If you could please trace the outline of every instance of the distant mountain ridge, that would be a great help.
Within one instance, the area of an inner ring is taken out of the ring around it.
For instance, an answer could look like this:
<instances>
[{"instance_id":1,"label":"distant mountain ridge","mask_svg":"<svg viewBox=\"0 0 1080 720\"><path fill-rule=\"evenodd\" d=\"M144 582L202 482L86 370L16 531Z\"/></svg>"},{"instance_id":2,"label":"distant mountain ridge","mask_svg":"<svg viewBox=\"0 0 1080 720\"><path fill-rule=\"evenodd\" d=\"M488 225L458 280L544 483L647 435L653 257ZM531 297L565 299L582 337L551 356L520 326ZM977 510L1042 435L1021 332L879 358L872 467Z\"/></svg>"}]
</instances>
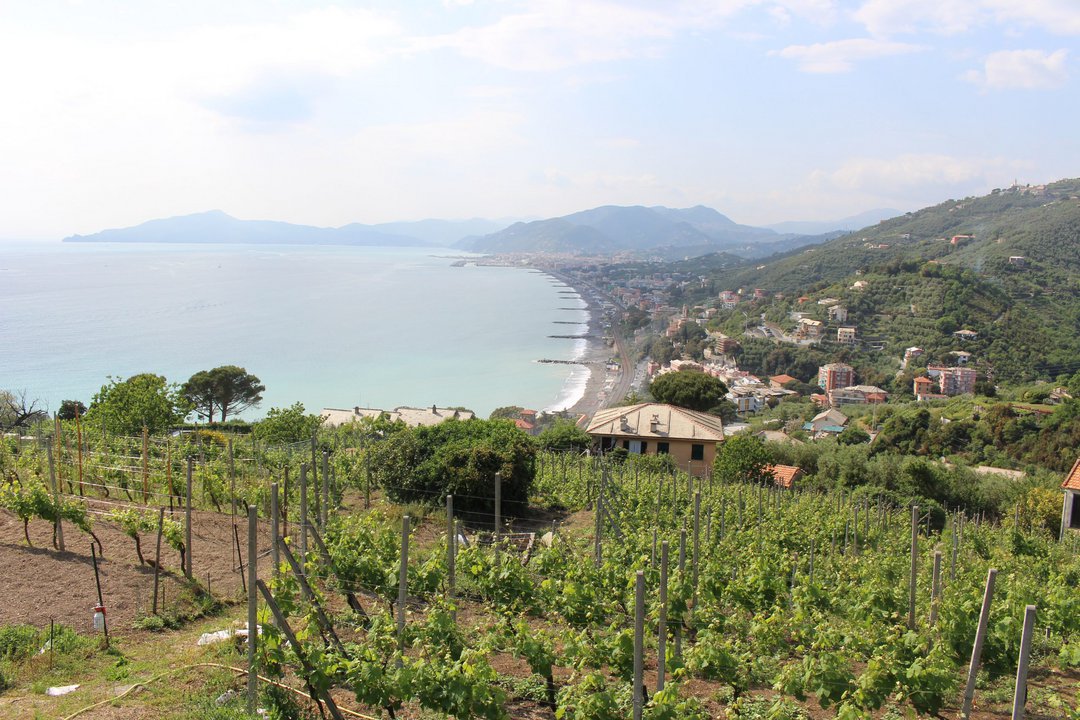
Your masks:
<instances>
[{"instance_id":1,"label":"distant mountain ridge","mask_svg":"<svg viewBox=\"0 0 1080 720\"><path fill-rule=\"evenodd\" d=\"M453 221L435 220L367 225L355 223L336 228L311 226L276 221L236 219L218 209L206 212L149 221L133 227L106 230L89 235L75 235L65 238L63 242L180 243L213 244L217 243L254 244L342 245L408 247L447 246L465 236L503 227L494 221L480 220Z\"/></svg>"},{"instance_id":2,"label":"distant mountain ridge","mask_svg":"<svg viewBox=\"0 0 1080 720\"><path fill-rule=\"evenodd\" d=\"M763 257L798 246L822 242L826 237L778 233L770 229L738 224L714 209L702 206L680 209L661 207L607 205L574 213L558 218L519 223L494 233L462 240L457 246L470 251L492 253L521 252L556 252L592 255L625 252L671 256L727 251L746 258Z\"/></svg>"},{"instance_id":3,"label":"distant mountain ridge","mask_svg":"<svg viewBox=\"0 0 1080 720\"><path fill-rule=\"evenodd\" d=\"M153 220L131 227L109 229L87 235L72 235L62 241L73 242L342 245L404 247L454 247L481 253L562 253L592 255L634 254L642 258L673 259L725 252L747 259L756 259L832 239L842 232L810 234L780 233L771 229L738 224L714 209L702 206L680 209L661 207L607 205L576 212L565 216L510 224L481 218L454 221L433 219L372 225L353 223L338 227L322 227L267 220L240 220L218 210Z\"/></svg>"}]
</instances>

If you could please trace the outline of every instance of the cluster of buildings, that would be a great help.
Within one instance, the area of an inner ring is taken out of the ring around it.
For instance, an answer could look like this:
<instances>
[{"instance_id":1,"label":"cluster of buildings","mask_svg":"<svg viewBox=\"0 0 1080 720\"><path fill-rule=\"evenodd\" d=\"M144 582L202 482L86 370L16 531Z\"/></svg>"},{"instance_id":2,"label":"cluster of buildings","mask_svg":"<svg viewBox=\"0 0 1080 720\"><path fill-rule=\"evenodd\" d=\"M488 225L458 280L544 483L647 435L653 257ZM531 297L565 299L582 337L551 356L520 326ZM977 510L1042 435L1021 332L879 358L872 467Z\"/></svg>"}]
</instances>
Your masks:
<instances>
[{"instance_id":1,"label":"cluster of buildings","mask_svg":"<svg viewBox=\"0 0 1080 720\"><path fill-rule=\"evenodd\" d=\"M818 386L825 392L811 396L818 404L833 407L846 404L874 404L887 402L889 393L883 389L872 385L855 385L855 373L852 367L844 363L829 363L818 368Z\"/></svg>"},{"instance_id":2,"label":"cluster of buildings","mask_svg":"<svg viewBox=\"0 0 1080 720\"><path fill-rule=\"evenodd\" d=\"M927 365L927 375L914 378L913 383L913 392L917 401L923 401L974 393L977 376L976 369L962 366L950 367L935 365Z\"/></svg>"}]
</instances>

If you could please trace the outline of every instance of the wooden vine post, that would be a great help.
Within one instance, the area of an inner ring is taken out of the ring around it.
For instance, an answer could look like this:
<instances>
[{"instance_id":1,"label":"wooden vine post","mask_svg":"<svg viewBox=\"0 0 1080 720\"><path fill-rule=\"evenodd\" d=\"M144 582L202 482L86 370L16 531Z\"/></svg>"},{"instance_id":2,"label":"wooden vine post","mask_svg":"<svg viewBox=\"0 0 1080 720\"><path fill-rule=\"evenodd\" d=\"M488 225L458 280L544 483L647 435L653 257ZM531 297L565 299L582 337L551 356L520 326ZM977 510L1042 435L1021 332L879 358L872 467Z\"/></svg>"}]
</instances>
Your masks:
<instances>
[{"instance_id":1,"label":"wooden vine post","mask_svg":"<svg viewBox=\"0 0 1080 720\"><path fill-rule=\"evenodd\" d=\"M78 407L76 404L75 411L75 416L77 435L77 464L79 492L81 497L84 493L83 486L84 482L83 475L83 458L82 437L81 422L80 415L78 411Z\"/></svg>"},{"instance_id":2,"label":"wooden vine post","mask_svg":"<svg viewBox=\"0 0 1080 720\"><path fill-rule=\"evenodd\" d=\"M915 629L916 623L915 611L916 605L916 594L918 551L919 511L919 505L912 505L911 510L911 534L909 588L909 603L907 623L909 629Z\"/></svg>"},{"instance_id":3,"label":"wooden vine post","mask_svg":"<svg viewBox=\"0 0 1080 720\"><path fill-rule=\"evenodd\" d=\"M997 570L991 567L988 572L982 604L971 657L961 711L961 720L969 720L973 701L977 675L981 660L981 654L987 630L990 609Z\"/></svg>"},{"instance_id":4,"label":"wooden vine post","mask_svg":"<svg viewBox=\"0 0 1080 720\"><path fill-rule=\"evenodd\" d=\"M143 426L142 431L142 454L141 452L142 467L143 503L147 505L149 494L149 434L147 426Z\"/></svg>"},{"instance_id":5,"label":"wooden vine post","mask_svg":"<svg viewBox=\"0 0 1080 720\"><path fill-rule=\"evenodd\" d=\"M1011 720L1023 720L1027 696L1027 675L1030 658L1031 643L1033 634L1036 615L1036 605L1027 605L1025 610L1018 663L1012 710Z\"/></svg>"},{"instance_id":6,"label":"wooden vine post","mask_svg":"<svg viewBox=\"0 0 1080 720\"><path fill-rule=\"evenodd\" d=\"M186 473L185 523L185 544L186 548L185 559L185 574L190 580L193 576L193 565L192 558L193 554L192 539L192 491L194 458L190 454L187 458Z\"/></svg>"},{"instance_id":7,"label":"wooden vine post","mask_svg":"<svg viewBox=\"0 0 1080 720\"><path fill-rule=\"evenodd\" d=\"M402 659L404 652L404 644L405 640L404 633L406 617L407 591L407 574L409 543L410 516L406 515L402 519L402 528L399 575L399 587L397 607L398 658L397 663L398 667L402 667Z\"/></svg>"},{"instance_id":8,"label":"wooden vine post","mask_svg":"<svg viewBox=\"0 0 1080 720\"><path fill-rule=\"evenodd\" d=\"M633 668L633 714L634 720L641 720L643 715L645 689L643 679L644 620L645 610L645 582L643 570L637 570L635 581L635 602Z\"/></svg>"},{"instance_id":9,"label":"wooden vine post","mask_svg":"<svg viewBox=\"0 0 1080 720\"><path fill-rule=\"evenodd\" d=\"M248 513L248 568L247 590L248 664L249 668L247 689L248 709L249 714L255 714L257 695L256 648L258 641L257 600L257 509L253 504L247 507Z\"/></svg>"}]
</instances>

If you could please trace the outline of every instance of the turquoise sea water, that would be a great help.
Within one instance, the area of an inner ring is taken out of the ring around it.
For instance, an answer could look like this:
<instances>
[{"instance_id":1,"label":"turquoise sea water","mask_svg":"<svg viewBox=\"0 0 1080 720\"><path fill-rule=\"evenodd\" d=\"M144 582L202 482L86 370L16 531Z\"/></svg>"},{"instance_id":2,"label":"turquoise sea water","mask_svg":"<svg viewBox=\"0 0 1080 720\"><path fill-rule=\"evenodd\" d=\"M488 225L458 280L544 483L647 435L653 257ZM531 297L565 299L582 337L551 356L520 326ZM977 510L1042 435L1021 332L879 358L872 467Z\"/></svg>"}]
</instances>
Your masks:
<instances>
[{"instance_id":1,"label":"turquoise sea water","mask_svg":"<svg viewBox=\"0 0 1080 720\"><path fill-rule=\"evenodd\" d=\"M465 406L485 417L495 407L512 404L540 409L570 404L581 394L587 373L577 366L536 363L540 358L573 359L584 351L583 341L547 337L583 333L584 325L555 324L559 321L588 321L584 301L559 295L559 288L549 276L522 268L455 266L450 250L286 246L71 244L0 244L0 389L26 390L55 410L63 399L89 400L108 378L152 371L180 383L199 370L226 364L243 365L267 386L262 407L247 414L256 418L270 408L301 401L311 413L325 407Z\"/></svg>"}]
</instances>

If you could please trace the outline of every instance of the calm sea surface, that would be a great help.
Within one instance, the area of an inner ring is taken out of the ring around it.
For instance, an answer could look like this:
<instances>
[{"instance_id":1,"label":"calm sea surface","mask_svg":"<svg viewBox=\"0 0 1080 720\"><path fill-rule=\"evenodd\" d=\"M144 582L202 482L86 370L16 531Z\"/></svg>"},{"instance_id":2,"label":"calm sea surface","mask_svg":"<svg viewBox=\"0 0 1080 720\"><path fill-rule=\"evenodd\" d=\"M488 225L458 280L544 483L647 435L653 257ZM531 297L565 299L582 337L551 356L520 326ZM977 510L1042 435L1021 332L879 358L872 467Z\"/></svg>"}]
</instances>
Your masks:
<instances>
[{"instance_id":1,"label":"calm sea surface","mask_svg":"<svg viewBox=\"0 0 1080 720\"><path fill-rule=\"evenodd\" d=\"M555 324L559 321L587 322L588 315L580 298L561 296L551 277L526 269L453 265L452 250L337 247L11 243L0 245L0 389L26 390L55 410L64 398L88 402L108 377L153 372L181 383L196 371L234 363L257 375L267 387L262 406L246 415L259 418L267 409L301 401L310 413L325 407L465 406L484 416L503 404L543 408L567 406L581 396L588 373L577 366L537 363L542 358L574 360L584 349L582 341L547 337L583 333L584 325Z\"/></svg>"}]
</instances>

